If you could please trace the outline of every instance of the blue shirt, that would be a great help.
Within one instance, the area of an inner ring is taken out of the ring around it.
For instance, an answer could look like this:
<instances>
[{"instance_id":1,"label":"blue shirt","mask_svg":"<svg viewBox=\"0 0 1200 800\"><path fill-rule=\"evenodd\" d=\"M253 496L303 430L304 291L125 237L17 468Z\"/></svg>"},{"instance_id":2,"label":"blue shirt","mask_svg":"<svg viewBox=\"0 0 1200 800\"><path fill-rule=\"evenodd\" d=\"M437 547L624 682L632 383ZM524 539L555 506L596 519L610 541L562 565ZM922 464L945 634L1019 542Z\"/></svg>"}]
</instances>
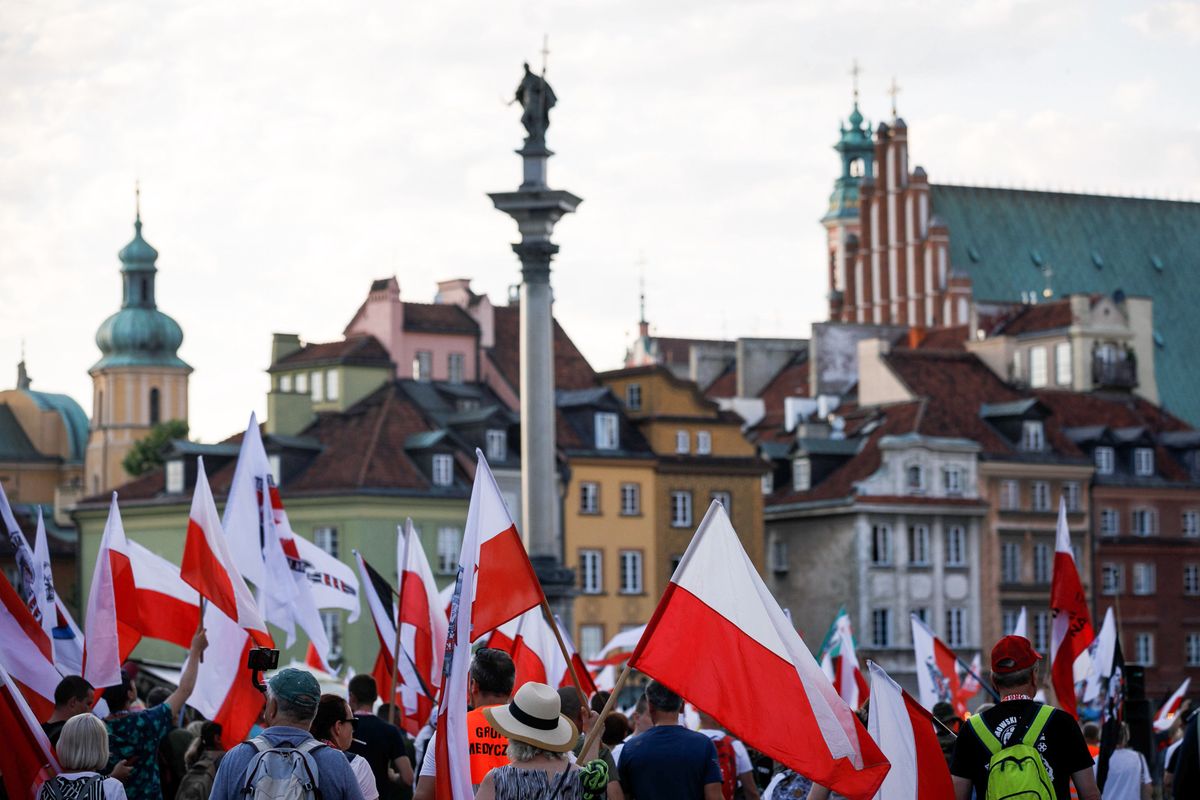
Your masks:
<instances>
[{"instance_id":1,"label":"blue shirt","mask_svg":"<svg viewBox=\"0 0 1200 800\"><path fill-rule=\"evenodd\" d=\"M162 794L157 756L160 743L173 727L171 708L163 702L145 711L119 712L109 717L105 722L109 735L109 747L110 757L107 767L109 772L122 759L135 759L131 772L125 783L125 790L129 800L161 800Z\"/></svg>"},{"instance_id":2,"label":"blue shirt","mask_svg":"<svg viewBox=\"0 0 1200 800\"><path fill-rule=\"evenodd\" d=\"M316 763L318 772L317 781L323 800L364 800L345 753L327 746L314 751L312 755ZM241 800L246 769L256 752L254 745L244 742L229 750L221 760L209 800ZM307 730L284 726L271 726L261 734L274 745L286 744L294 747L313 737Z\"/></svg>"},{"instance_id":3,"label":"blue shirt","mask_svg":"<svg viewBox=\"0 0 1200 800\"><path fill-rule=\"evenodd\" d=\"M621 752L618 764L620 781L626 797L636 800L701 800L706 784L723 782L714 743L706 736L674 724L654 727L627 740Z\"/></svg>"}]
</instances>

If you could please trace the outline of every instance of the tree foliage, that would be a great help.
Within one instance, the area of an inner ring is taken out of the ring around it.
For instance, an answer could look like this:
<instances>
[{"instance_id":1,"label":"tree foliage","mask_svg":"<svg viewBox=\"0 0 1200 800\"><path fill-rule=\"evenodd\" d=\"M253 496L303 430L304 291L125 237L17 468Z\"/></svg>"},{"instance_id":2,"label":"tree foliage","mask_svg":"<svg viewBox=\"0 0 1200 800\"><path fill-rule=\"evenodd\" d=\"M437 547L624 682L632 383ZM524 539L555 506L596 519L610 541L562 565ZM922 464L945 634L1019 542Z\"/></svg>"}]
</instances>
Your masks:
<instances>
[{"instance_id":1,"label":"tree foliage","mask_svg":"<svg viewBox=\"0 0 1200 800\"><path fill-rule=\"evenodd\" d=\"M122 462L122 466L129 475L135 477L142 475L163 464L163 450L170 441L177 439L186 439L189 431L188 423L183 420L170 420L154 426L148 435L135 443Z\"/></svg>"}]
</instances>

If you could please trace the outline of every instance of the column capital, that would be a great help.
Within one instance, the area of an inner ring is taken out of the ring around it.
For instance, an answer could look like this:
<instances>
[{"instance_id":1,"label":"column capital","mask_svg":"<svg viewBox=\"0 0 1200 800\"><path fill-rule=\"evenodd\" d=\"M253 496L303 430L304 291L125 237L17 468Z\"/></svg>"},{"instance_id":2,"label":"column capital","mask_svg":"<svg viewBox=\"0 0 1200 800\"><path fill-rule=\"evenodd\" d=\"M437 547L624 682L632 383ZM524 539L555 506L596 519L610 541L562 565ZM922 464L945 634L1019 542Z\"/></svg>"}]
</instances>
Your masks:
<instances>
[{"instance_id":1,"label":"column capital","mask_svg":"<svg viewBox=\"0 0 1200 800\"><path fill-rule=\"evenodd\" d=\"M522 265L522 277L526 283L549 283L550 275L550 263L553 257L559 250L559 246L548 240L532 240L513 244L512 249L518 256Z\"/></svg>"}]
</instances>

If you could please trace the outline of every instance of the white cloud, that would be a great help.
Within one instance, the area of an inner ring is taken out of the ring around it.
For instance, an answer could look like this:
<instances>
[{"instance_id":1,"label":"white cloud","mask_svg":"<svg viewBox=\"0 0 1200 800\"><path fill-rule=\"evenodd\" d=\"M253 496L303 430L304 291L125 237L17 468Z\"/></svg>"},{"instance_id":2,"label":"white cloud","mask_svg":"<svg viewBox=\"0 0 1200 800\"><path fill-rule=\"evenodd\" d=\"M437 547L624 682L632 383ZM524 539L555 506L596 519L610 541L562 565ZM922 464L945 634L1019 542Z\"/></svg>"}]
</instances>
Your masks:
<instances>
[{"instance_id":1,"label":"white cloud","mask_svg":"<svg viewBox=\"0 0 1200 800\"><path fill-rule=\"evenodd\" d=\"M1160 2L1152 4L1140 11L1125 18L1126 22L1140 33L1158 39L1180 36L1193 43L1200 42L1200 5L1192 0L1173 0L1169 2Z\"/></svg>"}]
</instances>

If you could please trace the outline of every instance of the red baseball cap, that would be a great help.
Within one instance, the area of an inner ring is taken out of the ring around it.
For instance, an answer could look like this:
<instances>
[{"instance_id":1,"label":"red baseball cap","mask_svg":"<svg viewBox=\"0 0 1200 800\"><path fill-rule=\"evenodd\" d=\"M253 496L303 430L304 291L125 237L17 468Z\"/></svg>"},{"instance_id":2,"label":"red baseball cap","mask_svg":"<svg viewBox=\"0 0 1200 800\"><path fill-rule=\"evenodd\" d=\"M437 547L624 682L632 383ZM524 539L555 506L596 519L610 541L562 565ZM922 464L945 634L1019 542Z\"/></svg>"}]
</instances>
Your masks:
<instances>
[{"instance_id":1,"label":"red baseball cap","mask_svg":"<svg viewBox=\"0 0 1200 800\"><path fill-rule=\"evenodd\" d=\"M993 674L1006 674L1026 669L1036 664L1043 657L1034 650L1029 640L1024 637L1013 635L1008 635L999 640L991 652L991 670Z\"/></svg>"}]
</instances>

